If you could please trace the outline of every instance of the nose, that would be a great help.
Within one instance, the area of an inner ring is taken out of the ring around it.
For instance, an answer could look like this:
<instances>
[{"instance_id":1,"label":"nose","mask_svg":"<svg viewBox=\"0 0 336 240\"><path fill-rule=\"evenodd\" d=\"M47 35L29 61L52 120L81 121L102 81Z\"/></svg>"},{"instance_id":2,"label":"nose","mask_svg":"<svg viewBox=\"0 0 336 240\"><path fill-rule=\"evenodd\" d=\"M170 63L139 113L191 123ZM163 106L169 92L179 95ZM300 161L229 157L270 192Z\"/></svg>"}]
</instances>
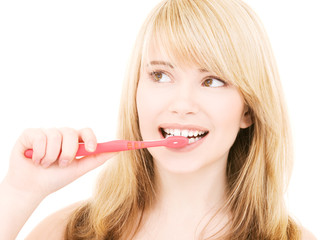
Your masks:
<instances>
[{"instance_id":1,"label":"nose","mask_svg":"<svg viewBox=\"0 0 336 240\"><path fill-rule=\"evenodd\" d=\"M184 116L191 115L195 114L199 112L199 106L197 102L197 96L196 92L193 88L193 87L186 84L182 86L177 87L171 97L171 102L168 109L171 113L179 115L183 117Z\"/></svg>"}]
</instances>

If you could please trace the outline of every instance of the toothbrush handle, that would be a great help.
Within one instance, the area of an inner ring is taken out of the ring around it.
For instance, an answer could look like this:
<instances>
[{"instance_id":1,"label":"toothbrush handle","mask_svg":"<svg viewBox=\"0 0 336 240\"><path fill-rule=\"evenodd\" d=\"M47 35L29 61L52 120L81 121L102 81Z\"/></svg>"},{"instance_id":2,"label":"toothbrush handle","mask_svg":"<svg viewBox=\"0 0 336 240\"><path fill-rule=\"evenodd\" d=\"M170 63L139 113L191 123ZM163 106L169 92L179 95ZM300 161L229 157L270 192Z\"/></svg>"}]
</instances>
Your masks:
<instances>
[{"instance_id":1,"label":"toothbrush handle","mask_svg":"<svg viewBox=\"0 0 336 240\"><path fill-rule=\"evenodd\" d=\"M77 150L76 156L84 156L101 153L108 152L115 152L124 151L143 148L147 147L145 143L140 141L135 141L119 140L115 140L113 141L102 143L98 143L97 146L96 150L94 152L90 152L86 151L84 143L79 143L78 152ZM32 158L33 153L33 149L29 149L25 151L24 155L28 158Z\"/></svg>"},{"instance_id":2,"label":"toothbrush handle","mask_svg":"<svg viewBox=\"0 0 336 240\"><path fill-rule=\"evenodd\" d=\"M145 148L145 144L142 142L133 141L119 140L113 140L115 141L111 141L103 143L98 143L97 146L96 150L93 152L87 152L83 143L80 143L79 146L76 156L84 156L101 153L108 152L115 152L131 150L136 149Z\"/></svg>"}]
</instances>

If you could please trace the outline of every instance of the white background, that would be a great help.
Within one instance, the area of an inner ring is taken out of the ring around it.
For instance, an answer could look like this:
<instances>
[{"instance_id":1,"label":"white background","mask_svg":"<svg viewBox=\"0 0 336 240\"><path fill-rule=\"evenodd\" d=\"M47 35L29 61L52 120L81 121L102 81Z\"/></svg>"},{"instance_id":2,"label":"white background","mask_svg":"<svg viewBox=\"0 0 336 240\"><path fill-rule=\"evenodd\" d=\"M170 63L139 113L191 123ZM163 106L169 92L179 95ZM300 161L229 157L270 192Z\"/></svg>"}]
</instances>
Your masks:
<instances>
[{"instance_id":1,"label":"white background","mask_svg":"<svg viewBox=\"0 0 336 240\"><path fill-rule=\"evenodd\" d=\"M159 0L135 1L100 1L70 0L48 1L1 0L0 5L0 151L0 180L5 176L11 150L17 138L26 127L61 127L66 126L78 129L85 127L92 127L100 142L112 140L115 136L121 84L124 77L125 69L136 35L145 17ZM336 24L335 9L332 0L246 0L260 17L265 25L272 43L279 67L289 108L293 131L296 161L288 196L288 203L291 213L295 216L320 239L331 239L335 237L336 196L335 192L336 174L336 159L335 155L336 141L335 88ZM45 199L26 224L18 238L22 240L34 226L49 214L69 204L90 196L96 175L102 169L97 169L61 190Z\"/></svg>"}]
</instances>

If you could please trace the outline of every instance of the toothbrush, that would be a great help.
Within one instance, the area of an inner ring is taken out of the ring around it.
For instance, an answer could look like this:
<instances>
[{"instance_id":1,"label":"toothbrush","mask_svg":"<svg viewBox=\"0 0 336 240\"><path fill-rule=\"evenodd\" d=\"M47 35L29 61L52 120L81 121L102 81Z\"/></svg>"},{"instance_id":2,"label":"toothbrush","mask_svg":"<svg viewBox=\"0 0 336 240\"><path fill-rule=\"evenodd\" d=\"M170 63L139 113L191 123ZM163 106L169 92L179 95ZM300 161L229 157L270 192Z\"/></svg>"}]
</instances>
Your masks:
<instances>
[{"instance_id":1,"label":"toothbrush","mask_svg":"<svg viewBox=\"0 0 336 240\"><path fill-rule=\"evenodd\" d=\"M144 148L157 147L164 146L170 148L181 148L187 145L189 142L188 138L181 136L173 136L162 140L150 141L138 141L116 140L112 141L103 143L98 143L95 152L89 152L85 150L84 143L79 143L79 147L77 152L76 157L108 152L114 152L125 151ZM32 158L33 153L33 149L27 149L24 154L26 158Z\"/></svg>"}]
</instances>

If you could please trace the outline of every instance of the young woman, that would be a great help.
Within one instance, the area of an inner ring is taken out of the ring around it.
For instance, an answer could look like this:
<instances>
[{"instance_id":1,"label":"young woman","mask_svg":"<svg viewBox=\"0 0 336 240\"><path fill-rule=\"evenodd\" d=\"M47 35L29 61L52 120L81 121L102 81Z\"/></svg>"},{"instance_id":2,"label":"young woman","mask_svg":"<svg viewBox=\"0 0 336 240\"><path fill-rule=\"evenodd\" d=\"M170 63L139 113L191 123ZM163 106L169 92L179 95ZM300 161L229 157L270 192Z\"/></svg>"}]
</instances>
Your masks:
<instances>
[{"instance_id":1,"label":"young woman","mask_svg":"<svg viewBox=\"0 0 336 240\"><path fill-rule=\"evenodd\" d=\"M156 148L123 152L116 154L107 153L75 159L79 141L84 142L88 151L95 151L96 139L91 129L74 130L69 128L57 129L29 129L23 132L13 149L8 174L0 185L1 203L1 231L7 239L13 239L27 219L44 197L66 185L80 176L111 159L99 179L94 195L88 200L73 205L52 215L40 224L27 239L174 239L306 239L316 239L288 214L283 198L291 173L292 161L290 129L280 81L271 48L264 30L257 17L247 5L239 0L164 0L152 11L142 27L137 39L122 95L118 138L130 140L145 140L165 138L175 134L189 137L189 145L180 149ZM33 148L34 154L31 160L24 157L23 152L29 148Z\"/></svg>"}]
</instances>

